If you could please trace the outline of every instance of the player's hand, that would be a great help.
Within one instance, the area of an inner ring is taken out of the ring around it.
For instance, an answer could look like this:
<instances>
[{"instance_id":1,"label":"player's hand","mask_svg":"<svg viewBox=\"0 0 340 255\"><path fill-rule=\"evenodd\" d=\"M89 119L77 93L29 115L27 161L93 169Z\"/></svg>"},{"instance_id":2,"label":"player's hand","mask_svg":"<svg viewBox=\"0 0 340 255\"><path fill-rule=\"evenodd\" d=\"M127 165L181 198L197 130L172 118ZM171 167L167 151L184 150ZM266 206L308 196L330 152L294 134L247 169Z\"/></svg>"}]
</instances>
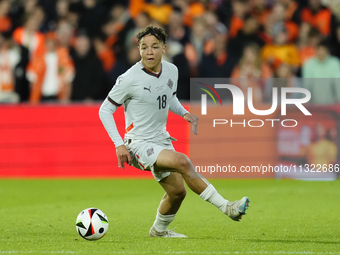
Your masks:
<instances>
[{"instance_id":1,"label":"player's hand","mask_svg":"<svg viewBox=\"0 0 340 255\"><path fill-rule=\"evenodd\" d=\"M198 135L197 129L198 123L199 118L196 116L192 114L188 113L184 115L184 119L192 124L192 130L195 135Z\"/></svg>"},{"instance_id":2,"label":"player's hand","mask_svg":"<svg viewBox=\"0 0 340 255\"><path fill-rule=\"evenodd\" d=\"M131 166L132 162L130 154L125 145L121 145L116 148L116 152L118 160L118 165L119 169L121 166L124 170L124 164L125 162L129 165Z\"/></svg>"}]
</instances>

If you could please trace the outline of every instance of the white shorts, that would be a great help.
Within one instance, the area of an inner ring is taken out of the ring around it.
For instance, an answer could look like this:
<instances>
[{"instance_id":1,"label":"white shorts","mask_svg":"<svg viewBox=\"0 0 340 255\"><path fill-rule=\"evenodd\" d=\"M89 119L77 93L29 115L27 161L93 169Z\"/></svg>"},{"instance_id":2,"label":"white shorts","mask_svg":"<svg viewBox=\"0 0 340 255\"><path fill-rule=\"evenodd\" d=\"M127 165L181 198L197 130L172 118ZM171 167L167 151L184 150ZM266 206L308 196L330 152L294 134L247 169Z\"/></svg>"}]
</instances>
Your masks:
<instances>
[{"instance_id":1,"label":"white shorts","mask_svg":"<svg viewBox=\"0 0 340 255\"><path fill-rule=\"evenodd\" d=\"M175 139L169 136L168 138L161 140L156 141L152 140L147 140L127 139L124 141L125 145L130 153L132 160L132 165L135 167L144 171L151 171L155 179L159 182L164 178L170 175L170 172L154 172L154 165L156 161L159 154L163 149L174 150L172 143Z\"/></svg>"}]
</instances>

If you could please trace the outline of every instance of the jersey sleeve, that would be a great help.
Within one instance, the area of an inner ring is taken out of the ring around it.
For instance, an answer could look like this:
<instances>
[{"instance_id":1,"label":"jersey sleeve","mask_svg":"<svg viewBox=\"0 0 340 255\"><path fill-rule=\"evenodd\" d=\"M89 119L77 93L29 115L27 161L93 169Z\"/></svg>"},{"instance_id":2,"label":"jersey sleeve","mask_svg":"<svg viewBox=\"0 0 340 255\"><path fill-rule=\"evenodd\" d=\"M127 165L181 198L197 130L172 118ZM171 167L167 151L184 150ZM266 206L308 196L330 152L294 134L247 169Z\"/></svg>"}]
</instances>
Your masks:
<instances>
[{"instance_id":1,"label":"jersey sleeve","mask_svg":"<svg viewBox=\"0 0 340 255\"><path fill-rule=\"evenodd\" d=\"M104 100L104 101L101 106L99 112L99 116L103 124L111 139L114 143L116 148L124 144L123 140L120 135L117 128L115 121L113 117L113 113L117 110L117 106L114 105L107 100Z\"/></svg>"},{"instance_id":2,"label":"jersey sleeve","mask_svg":"<svg viewBox=\"0 0 340 255\"><path fill-rule=\"evenodd\" d=\"M176 66L174 66L175 68L176 78L174 82L173 91L172 97L171 97L170 101L170 105L169 110L174 113L182 117L187 113L189 113L181 104L178 99L176 95L177 91L178 77L178 70Z\"/></svg>"},{"instance_id":3,"label":"jersey sleeve","mask_svg":"<svg viewBox=\"0 0 340 255\"><path fill-rule=\"evenodd\" d=\"M178 69L174 64L174 70L175 68L174 73L176 74L173 88L173 97L176 96L177 92L178 80Z\"/></svg>"},{"instance_id":4,"label":"jersey sleeve","mask_svg":"<svg viewBox=\"0 0 340 255\"><path fill-rule=\"evenodd\" d=\"M182 117L186 114L189 113L181 104L178 99L176 95L172 96L172 97L170 101L170 106L169 110L174 113Z\"/></svg>"},{"instance_id":5,"label":"jersey sleeve","mask_svg":"<svg viewBox=\"0 0 340 255\"><path fill-rule=\"evenodd\" d=\"M109 102L118 107L122 105L125 101L131 97L131 92L130 94L131 86L131 80L127 77L124 75L122 75L118 77L115 84L109 93L107 99Z\"/></svg>"}]
</instances>

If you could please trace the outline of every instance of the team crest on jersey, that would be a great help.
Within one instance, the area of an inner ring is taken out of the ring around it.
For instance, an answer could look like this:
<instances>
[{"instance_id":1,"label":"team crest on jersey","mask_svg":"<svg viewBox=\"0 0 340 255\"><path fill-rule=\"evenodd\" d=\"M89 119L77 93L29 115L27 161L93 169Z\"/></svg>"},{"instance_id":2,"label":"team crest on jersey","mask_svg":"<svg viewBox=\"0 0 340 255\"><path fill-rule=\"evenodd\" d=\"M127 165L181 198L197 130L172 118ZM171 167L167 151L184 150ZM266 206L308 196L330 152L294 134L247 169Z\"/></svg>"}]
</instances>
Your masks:
<instances>
[{"instance_id":1,"label":"team crest on jersey","mask_svg":"<svg viewBox=\"0 0 340 255\"><path fill-rule=\"evenodd\" d=\"M169 79L167 84L171 90L173 87L173 81L170 79Z\"/></svg>"}]
</instances>

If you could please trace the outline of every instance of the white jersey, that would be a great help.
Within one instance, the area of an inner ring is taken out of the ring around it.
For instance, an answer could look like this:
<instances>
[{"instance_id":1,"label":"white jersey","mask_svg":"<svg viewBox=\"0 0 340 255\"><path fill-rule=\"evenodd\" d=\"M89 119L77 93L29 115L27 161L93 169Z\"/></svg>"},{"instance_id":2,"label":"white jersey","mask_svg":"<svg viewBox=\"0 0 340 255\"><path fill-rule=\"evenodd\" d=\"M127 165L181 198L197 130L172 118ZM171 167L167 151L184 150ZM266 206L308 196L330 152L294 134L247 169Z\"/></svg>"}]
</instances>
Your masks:
<instances>
[{"instance_id":1,"label":"white jersey","mask_svg":"<svg viewBox=\"0 0 340 255\"><path fill-rule=\"evenodd\" d=\"M166 61L162 60L161 65L161 71L157 74L146 69L141 62L138 62L122 75L118 77L116 83L108 95L107 100L118 107L124 104L126 131L125 138L132 139L140 139L144 140L164 137L169 135L166 130L166 126L169 108L176 113L183 116L187 112L181 105L181 108L178 107L178 100L176 96L178 74L178 70L176 66ZM175 111L170 108L173 104L172 108L176 107Z\"/></svg>"}]
</instances>

